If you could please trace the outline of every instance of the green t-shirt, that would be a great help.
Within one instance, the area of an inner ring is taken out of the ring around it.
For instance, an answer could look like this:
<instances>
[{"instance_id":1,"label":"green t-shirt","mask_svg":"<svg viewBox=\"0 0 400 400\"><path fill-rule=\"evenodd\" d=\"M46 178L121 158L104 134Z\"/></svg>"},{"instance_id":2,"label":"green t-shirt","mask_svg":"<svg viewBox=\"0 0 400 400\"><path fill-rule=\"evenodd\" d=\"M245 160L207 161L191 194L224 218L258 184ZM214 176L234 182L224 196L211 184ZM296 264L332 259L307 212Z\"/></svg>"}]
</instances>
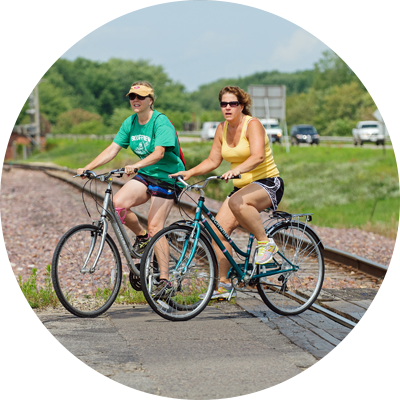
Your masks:
<instances>
[{"instance_id":1,"label":"green t-shirt","mask_svg":"<svg viewBox=\"0 0 400 400\"><path fill-rule=\"evenodd\" d=\"M156 146L163 146L165 149L164 157L155 164L140 169L138 172L174 185L176 179L170 179L168 175L185 169L184 165L180 157L179 145L175 129L166 116L154 110L151 119L144 125L139 124L138 118L135 113L129 117L123 122L121 127L114 140L114 142L125 149L129 146L134 153L141 159L145 158L153 152Z\"/></svg>"}]
</instances>

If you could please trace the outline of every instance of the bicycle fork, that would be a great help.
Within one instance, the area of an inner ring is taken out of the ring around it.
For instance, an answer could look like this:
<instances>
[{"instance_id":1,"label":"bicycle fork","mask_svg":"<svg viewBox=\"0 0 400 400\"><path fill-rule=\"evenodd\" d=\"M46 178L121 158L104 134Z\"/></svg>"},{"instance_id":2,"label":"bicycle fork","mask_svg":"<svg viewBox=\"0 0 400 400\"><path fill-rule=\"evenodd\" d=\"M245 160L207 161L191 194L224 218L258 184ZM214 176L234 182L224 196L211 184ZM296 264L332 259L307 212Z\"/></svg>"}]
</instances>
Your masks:
<instances>
[{"instance_id":1,"label":"bicycle fork","mask_svg":"<svg viewBox=\"0 0 400 400\"><path fill-rule=\"evenodd\" d=\"M93 273L94 272L103 249L106 237L108 225L106 220L105 219L101 222L103 222L103 226L101 240L98 252L91 268L87 269L87 266L94 250L97 240L98 234L97 232L93 232L91 244L85 261L83 266L80 272L84 274L88 272Z\"/></svg>"},{"instance_id":2,"label":"bicycle fork","mask_svg":"<svg viewBox=\"0 0 400 400\"><path fill-rule=\"evenodd\" d=\"M87 268L90 259L91 259L95 246L96 246L97 238L99 234L98 232L94 232L92 236L92 241L85 261L80 273L86 274L88 271L91 275L95 271L98 261L103 250L108 228L108 224L106 219L106 215L108 206L110 200L111 188L111 184L109 181L108 187L105 193L103 204L102 211L100 219L97 224L99 230L102 228L101 240L97 254L92 266L93 267Z\"/></svg>"}]
</instances>

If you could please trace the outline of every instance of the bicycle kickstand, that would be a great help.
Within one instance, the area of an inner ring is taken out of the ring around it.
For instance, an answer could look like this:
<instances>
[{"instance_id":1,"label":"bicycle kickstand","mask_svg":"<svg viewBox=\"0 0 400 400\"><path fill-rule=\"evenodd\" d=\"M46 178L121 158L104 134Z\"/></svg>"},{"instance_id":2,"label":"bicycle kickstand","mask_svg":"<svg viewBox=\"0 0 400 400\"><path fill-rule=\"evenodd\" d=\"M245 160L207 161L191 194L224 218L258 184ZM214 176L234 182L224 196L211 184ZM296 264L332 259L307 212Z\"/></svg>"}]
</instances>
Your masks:
<instances>
[{"instance_id":1,"label":"bicycle kickstand","mask_svg":"<svg viewBox=\"0 0 400 400\"><path fill-rule=\"evenodd\" d=\"M236 290L234 286L232 286L232 289L227 300L229 302L231 299L233 295Z\"/></svg>"}]
</instances>

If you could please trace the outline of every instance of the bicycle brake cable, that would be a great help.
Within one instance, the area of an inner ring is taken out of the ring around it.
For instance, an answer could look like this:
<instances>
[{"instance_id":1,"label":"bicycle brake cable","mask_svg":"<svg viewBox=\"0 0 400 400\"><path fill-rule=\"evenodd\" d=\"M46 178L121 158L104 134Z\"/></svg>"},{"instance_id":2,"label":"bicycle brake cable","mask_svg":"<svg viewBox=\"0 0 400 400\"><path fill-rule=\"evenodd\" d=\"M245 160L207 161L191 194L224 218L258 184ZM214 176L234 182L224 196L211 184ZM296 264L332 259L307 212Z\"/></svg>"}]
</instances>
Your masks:
<instances>
[{"instance_id":1,"label":"bicycle brake cable","mask_svg":"<svg viewBox=\"0 0 400 400\"><path fill-rule=\"evenodd\" d=\"M196 200L195 200L187 193L189 188L185 188L181 193L178 199L179 209L181 217L185 219L185 218L182 214L182 212L186 215L189 220L193 221L193 218L189 216L183 208L180 203L180 201L183 195L186 193L187 196L195 203L197 203ZM196 185L205 181L207 179L204 179L193 184L192 186Z\"/></svg>"},{"instance_id":2,"label":"bicycle brake cable","mask_svg":"<svg viewBox=\"0 0 400 400\"><path fill-rule=\"evenodd\" d=\"M86 202L84 197L85 189L86 185L88 184L90 180L88 179L84 184L82 188L82 200L87 213L88 213L89 218L91 218L91 215L89 211L87 205L86 207ZM89 191L90 193L90 188Z\"/></svg>"}]
</instances>

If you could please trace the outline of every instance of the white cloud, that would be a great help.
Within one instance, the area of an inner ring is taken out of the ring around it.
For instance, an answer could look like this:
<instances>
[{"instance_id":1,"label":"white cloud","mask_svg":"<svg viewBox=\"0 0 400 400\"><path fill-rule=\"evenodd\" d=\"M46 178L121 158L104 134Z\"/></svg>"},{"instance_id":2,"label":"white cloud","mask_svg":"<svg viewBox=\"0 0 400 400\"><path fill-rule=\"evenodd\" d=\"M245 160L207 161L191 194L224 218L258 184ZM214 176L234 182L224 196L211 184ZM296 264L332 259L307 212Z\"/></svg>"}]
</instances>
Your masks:
<instances>
[{"instance_id":1,"label":"white cloud","mask_svg":"<svg viewBox=\"0 0 400 400\"><path fill-rule=\"evenodd\" d=\"M315 37L304 30L299 28L293 32L292 36L287 40L281 43L276 47L269 60L270 65L274 67L281 66L285 64L294 64L300 62L306 56L313 53L317 48L321 47L321 42Z\"/></svg>"}]
</instances>

